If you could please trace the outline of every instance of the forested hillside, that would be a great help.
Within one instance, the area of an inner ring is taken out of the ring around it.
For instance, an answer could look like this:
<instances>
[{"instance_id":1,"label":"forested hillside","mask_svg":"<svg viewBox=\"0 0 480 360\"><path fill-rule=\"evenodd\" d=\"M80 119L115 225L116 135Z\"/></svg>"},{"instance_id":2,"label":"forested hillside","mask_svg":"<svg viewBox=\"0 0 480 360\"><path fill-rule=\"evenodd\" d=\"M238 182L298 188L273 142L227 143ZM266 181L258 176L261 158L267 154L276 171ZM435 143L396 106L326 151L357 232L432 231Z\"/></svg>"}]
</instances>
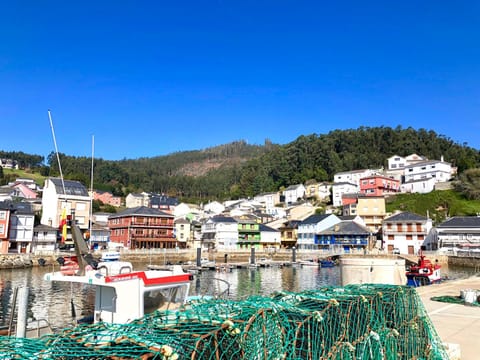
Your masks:
<instances>
[{"instance_id":1,"label":"forested hillside","mask_svg":"<svg viewBox=\"0 0 480 360\"><path fill-rule=\"evenodd\" d=\"M164 156L116 161L95 159L94 174L94 188L111 191L115 194L124 196L129 193L143 191L165 193L185 201L202 201L214 199L220 200L250 196L264 192L276 191L283 187L313 179L317 181L330 181L337 172L359 169L385 167L387 158L393 155L405 156L414 153L424 156L430 159L440 160L442 156L462 173L466 170L480 167L480 155L479 151L464 144L459 144L448 138L424 129L379 127L361 127L357 129L337 130L324 134L316 134L301 136L291 143L284 145L277 145L267 141L263 146L249 145L243 141L196 151L180 152ZM62 167L65 178L79 180L86 184L90 184L91 158L75 157L61 154ZM58 168L55 153L48 157L49 172L50 176L58 176Z\"/></svg>"}]
</instances>

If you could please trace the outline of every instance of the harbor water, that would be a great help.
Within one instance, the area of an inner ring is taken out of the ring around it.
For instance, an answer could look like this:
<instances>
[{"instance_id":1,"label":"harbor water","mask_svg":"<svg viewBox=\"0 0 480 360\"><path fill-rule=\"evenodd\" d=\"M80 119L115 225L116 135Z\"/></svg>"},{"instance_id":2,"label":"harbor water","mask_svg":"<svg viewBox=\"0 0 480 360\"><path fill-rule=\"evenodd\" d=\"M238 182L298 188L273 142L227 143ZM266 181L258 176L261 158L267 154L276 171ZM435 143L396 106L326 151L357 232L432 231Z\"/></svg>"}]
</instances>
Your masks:
<instances>
[{"instance_id":1,"label":"harbor water","mask_svg":"<svg viewBox=\"0 0 480 360\"><path fill-rule=\"evenodd\" d=\"M8 324L11 313L14 294L16 288L26 287L30 288L28 303L28 316L30 320L47 320L55 331L70 326L74 320L90 314L93 309L94 293L92 288L83 284L54 283L43 281L43 274L52 270L47 267L34 267L26 269L0 270L0 326ZM243 299L252 295L262 295L267 296L277 291L299 292L305 290L316 289L323 286L341 286L341 276L339 267L327 268L321 268L317 266L307 266L299 267L285 266L283 267L265 267L234 269L230 271L220 271L208 270L195 274L191 284L190 295L194 296L211 295L217 295L226 290L228 282L230 286L225 296L232 299ZM444 272L451 278L467 277L472 274L473 270L466 268L451 268ZM146 264L134 264L136 269L146 269Z\"/></svg>"}]
</instances>

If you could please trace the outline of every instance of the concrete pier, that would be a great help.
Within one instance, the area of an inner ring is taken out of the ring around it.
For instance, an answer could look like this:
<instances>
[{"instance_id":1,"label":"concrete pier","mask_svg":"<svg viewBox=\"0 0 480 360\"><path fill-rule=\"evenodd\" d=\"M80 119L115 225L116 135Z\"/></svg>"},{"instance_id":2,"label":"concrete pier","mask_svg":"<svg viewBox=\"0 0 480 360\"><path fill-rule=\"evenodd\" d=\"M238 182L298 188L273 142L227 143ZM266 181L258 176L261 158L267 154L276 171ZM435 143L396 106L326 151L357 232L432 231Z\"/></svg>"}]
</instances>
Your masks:
<instances>
[{"instance_id":1,"label":"concrete pier","mask_svg":"<svg viewBox=\"0 0 480 360\"><path fill-rule=\"evenodd\" d=\"M480 307L460 304L453 304L435 301L431 300L432 297L441 296L459 296L461 290L470 289L475 289L480 290L480 276L475 276L467 279L455 280L450 280L437 284L416 288L419 295L437 332L444 343L451 344L452 351L450 360L478 360L480 357L480 347L479 343L480 335ZM458 352L461 357L456 357Z\"/></svg>"}]
</instances>

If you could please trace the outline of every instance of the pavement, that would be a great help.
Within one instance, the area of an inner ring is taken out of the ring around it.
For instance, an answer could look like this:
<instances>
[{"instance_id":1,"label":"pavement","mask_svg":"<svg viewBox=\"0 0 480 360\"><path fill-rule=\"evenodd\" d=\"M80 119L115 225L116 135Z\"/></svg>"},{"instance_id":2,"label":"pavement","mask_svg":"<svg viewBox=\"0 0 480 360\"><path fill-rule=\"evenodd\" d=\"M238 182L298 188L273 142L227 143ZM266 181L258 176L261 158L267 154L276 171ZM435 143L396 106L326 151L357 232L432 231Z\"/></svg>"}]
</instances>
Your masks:
<instances>
[{"instance_id":1,"label":"pavement","mask_svg":"<svg viewBox=\"0 0 480 360\"><path fill-rule=\"evenodd\" d=\"M449 344L451 360L480 360L480 306L475 306L460 304L454 304L435 301L431 300L432 297L439 296L460 296L460 291L463 290L471 289L480 291L480 275L464 279L454 280L450 280L437 284L416 288L417 292L420 296L432 322L438 334L444 343Z\"/></svg>"}]
</instances>

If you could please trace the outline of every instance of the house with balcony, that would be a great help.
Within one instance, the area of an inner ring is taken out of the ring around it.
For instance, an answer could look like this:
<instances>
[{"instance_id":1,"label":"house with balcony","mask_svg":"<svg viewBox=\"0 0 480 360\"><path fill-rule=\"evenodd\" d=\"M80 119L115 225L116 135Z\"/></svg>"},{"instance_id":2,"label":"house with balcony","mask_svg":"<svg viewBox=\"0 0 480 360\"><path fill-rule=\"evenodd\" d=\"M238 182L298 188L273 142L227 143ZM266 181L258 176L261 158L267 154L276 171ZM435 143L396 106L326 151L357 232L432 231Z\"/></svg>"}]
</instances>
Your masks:
<instances>
[{"instance_id":1,"label":"house with balcony","mask_svg":"<svg viewBox=\"0 0 480 360\"><path fill-rule=\"evenodd\" d=\"M241 249L248 249L252 248L260 249L260 239L261 241L260 232L260 225L255 216L243 215L245 216L234 217L238 225L238 238L237 247Z\"/></svg>"},{"instance_id":2,"label":"house with balcony","mask_svg":"<svg viewBox=\"0 0 480 360\"><path fill-rule=\"evenodd\" d=\"M400 181L381 175L374 175L360 179L360 194L363 194L367 196L381 196L394 194L400 192Z\"/></svg>"},{"instance_id":3,"label":"house with balcony","mask_svg":"<svg viewBox=\"0 0 480 360\"><path fill-rule=\"evenodd\" d=\"M201 232L202 234L202 249L215 250L213 249L221 250L236 249L239 237L238 228L238 223L234 218L225 216L217 215L208 219L203 223Z\"/></svg>"},{"instance_id":4,"label":"house with balcony","mask_svg":"<svg viewBox=\"0 0 480 360\"><path fill-rule=\"evenodd\" d=\"M336 215L332 214L315 214L308 217L302 221L298 225L298 231L297 248L300 249L310 250L314 250L318 249L318 245L315 241L316 234L342 221Z\"/></svg>"},{"instance_id":5,"label":"house with balcony","mask_svg":"<svg viewBox=\"0 0 480 360\"><path fill-rule=\"evenodd\" d=\"M345 216L357 215L361 217L365 224L370 230L371 232L375 233L381 228L383 220L386 216L386 212L385 199L383 196L367 196L358 194L356 202L343 206L342 214Z\"/></svg>"},{"instance_id":6,"label":"house with balcony","mask_svg":"<svg viewBox=\"0 0 480 360\"><path fill-rule=\"evenodd\" d=\"M341 221L334 225L317 233L315 237L315 243L319 249L331 251L339 251L348 253L353 252L363 252L368 249L374 242L375 237L371 233L370 229L354 221Z\"/></svg>"},{"instance_id":7,"label":"house with balcony","mask_svg":"<svg viewBox=\"0 0 480 360\"><path fill-rule=\"evenodd\" d=\"M399 253L414 255L418 254L422 246L428 250L436 249L435 237L432 232L432 220L423 216L408 212L401 212L388 217L384 219L382 229L383 246L389 253L393 253L394 249L398 249Z\"/></svg>"},{"instance_id":8,"label":"house with balcony","mask_svg":"<svg viewBox=\"0 0 480 360\"><path fill-rule=\"evenodd\" d=\"M480 216L455 216L448 219L436 226L437 235L439 248L448 248L453 249L459 247L465 248L472 247L480 248Z\"/></svg>"},{"instance_id":9,"label":"house with balcony","mask_svg":"<svg viewBox=\"0 0 480 360\"><path fill-rule=\"evenodd\" d=\"M298 232L298 226L301 220L287 220L289 221L284 221L282 225L278 229L280 232L281 244L281 248L290 249L297 246Z\"/></svg>"},{"instance_id":10,"label":"house with balcony","mask_svg":"<svg viewBox=\"0 0 480 360\"><path fill-rule=\"evenodd\" d=\"M287 188L283 191L284 201L287 206L298 202L304 199L306 191L305 186L302 184L295 184L297 185L292 185Z\"/></svg>"},{"instance_id":11,"label":"house with balcony","mask_svg":"<svg viewBox=\"0 0 480 360\"><path fill-rule=\"evenodd\" d=\"M119 246L130 249L138 249L143 248L147 249L154 248L163 248L167 249L176 248L179 244L174 233L174 216L158 209L141 206L140 207L130 208L116 214L112 214L108 220L108 226L110 230L110 245Z\"/></svg>"},{"instance_id":12,"label":"house with balcony","mask_svg":"<svg viewBox=\"0 0 480 360\"><path fill-rule=\"evenodd\" d=\"M63 210L64 208L69 218L74 214L76 223L84 234L89 228L90 213L91 199L85 186L78 181L68 180L63 180L59 178L47 178L43 189L42 202L42 209L41 224L57 228L59 227ZM74 244L69 231L67 238L66 244Z\"/></svg>"}]
</instances>

